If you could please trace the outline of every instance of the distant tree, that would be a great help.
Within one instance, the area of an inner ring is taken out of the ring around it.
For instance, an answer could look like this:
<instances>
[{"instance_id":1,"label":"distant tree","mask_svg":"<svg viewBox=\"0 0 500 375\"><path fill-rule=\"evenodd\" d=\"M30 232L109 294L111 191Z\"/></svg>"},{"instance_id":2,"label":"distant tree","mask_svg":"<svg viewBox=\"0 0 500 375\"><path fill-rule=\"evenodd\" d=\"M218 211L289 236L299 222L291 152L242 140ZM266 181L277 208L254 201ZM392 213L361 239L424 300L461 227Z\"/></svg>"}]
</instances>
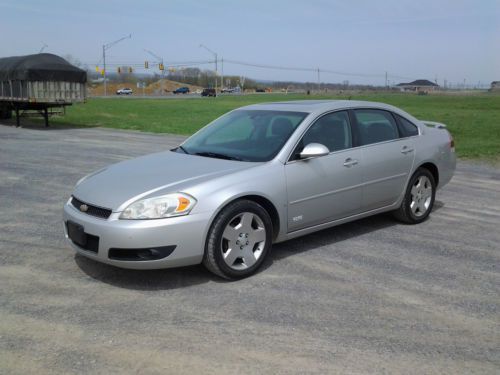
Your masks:
<instances>
[{"instance_id":1,"label":"distant tree","mask_svg":"<svg viewBox=\"0 0 500 375\"><path fill-rule=\"evenodd\" d=\"M62 56L62 57L71 64L77 67L82 67L83 64L82 63L79 59L75 57L70 54L66 54Z\"/></svg>"}]
</instances>

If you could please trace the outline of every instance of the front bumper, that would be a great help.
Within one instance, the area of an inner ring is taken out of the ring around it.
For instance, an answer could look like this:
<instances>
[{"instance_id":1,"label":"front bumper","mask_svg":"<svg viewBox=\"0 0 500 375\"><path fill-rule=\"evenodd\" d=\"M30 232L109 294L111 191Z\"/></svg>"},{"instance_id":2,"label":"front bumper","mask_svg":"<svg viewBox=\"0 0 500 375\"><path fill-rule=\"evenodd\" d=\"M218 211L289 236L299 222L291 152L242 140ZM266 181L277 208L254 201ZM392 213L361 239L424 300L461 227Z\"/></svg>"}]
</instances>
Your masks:
<instances>
[{"instance_id":1,"label":"front bumper","mask_svg":"<svg viewBox=\"0 0 500 375\"><path fill-rule=\"evenodd\" d=\"M112 213L108 219L97 218L81 212L67 202L63 209L64 230L66 239L77 253L100 262L124 268L139 269L156 269L177 267L201 263L204 251L205 239L210 219L210 213L189 214L185 216L153 220L118 220L119 213ZM162 259L152 260L120 260L112 259L113 255L110 249L136 249L161 248L175 246L175 250ZM86 250L71 240L68 235L67 224L68 220L84 227L84 233L98 238L98 245L94 251Z\"/></svg>"}]
</instances>

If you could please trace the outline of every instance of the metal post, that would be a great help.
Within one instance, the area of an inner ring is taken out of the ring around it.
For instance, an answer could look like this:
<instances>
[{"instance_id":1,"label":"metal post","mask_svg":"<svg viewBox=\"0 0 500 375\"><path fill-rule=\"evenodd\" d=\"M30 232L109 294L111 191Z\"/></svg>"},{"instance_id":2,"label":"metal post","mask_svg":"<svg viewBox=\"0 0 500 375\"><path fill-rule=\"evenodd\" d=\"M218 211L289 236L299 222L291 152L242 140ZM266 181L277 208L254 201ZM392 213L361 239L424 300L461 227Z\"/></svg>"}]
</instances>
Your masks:
<instances>
[{"instance_id":1,"label":"metal post","mask_svg":"<svg viewBox=\"0 0 500 375\"><path fill-rule=\"evenodd\" d=\"M164 62L162 58L162 66L163 68L161 78L161 96L163 96L165 91L164 89L165 71Z\"/></svg>"},{"instance_id":2,"label":"metal post","mask_svg":"<svg viewBox=\"0 0 500 375\"><path fill-rule=\"evenodd\" d=\"M44 109L44 113L45 127L49 127L48 114L48 109L46 106Z\"/></svg>"},{"instance_id":3,"label":"metal post","mask_svg":"<svg viewBox=\"0 0 500 375\"><path fill-rule=\"evenodd\" d=\"M320 91L320 70L321 69L317 68L317 78L318 90L318 94Z\"/></svg>"},{"instance_id":4,"label":"metal post","mask_svg":"<svg viewBox=\"0 0 500 375\"><path fill-rule=\"evenodd\" d=\"M163 67L163 70L161 70L161 79L160 77L161 83L160 88L161 92L160 95L163 96L164 94L164 80L165 74L164 59L151 51L146 49L142 49L150 55L157 59L159 64Z\"/></svg>"},{"instance_id":5,"label":"metal post","mask_svg":"<svg viewBox=\"0 0 500 375\"><path fill-rule=\"evenodd\" d=\"M104 96L108 95L107 94L106 72L105 50L109 49L118 43L125 39L127 39L131 38L131 33L130 35L123 37L113 42L106 44L103 45L103 66L104 86Z\"/></svg>"},{"instance_id":6,"label":"metal post","mask_svg":"<svg viewBox=\"0 0 500 375\"><path fill-rule=\"evenodd\" d=\"M216 52L215 54L215 94L217 97L217 81L218 71L217 62L218 58Z\"/></svg>"},{"instance_id":7,"label":"metal post","mask_svg":"<svg viewBox=\"0 0 500 375\"><path fill-rule=\"evenodd\" d=\"M105 45L103 45L103 68L104 86L104 96L107 96L106 76L106 66L105 49Z\"/></svg>"},{"instance_id":8,"label":"metal post","mask_svg":"<svg viewBox=\"0 0 500 375\"><path fill-rule=\"evenodd\" d=\"M215 96L217 96L217 92L218 68L217 64L218 62L218 58L217 53L216 53L204 45L202 44L200 44L200 48L203 48L210 52L215 58Z\"/></svg>"},{"instance_id":9,"label":"metal post","mask_svg":"<svg viewBox=\"0 0 500 375\"><path fill-rule=\"evenodd\" d=\"M20 123L19 110L18 106L15 107L16 119L16 127L20 127Z\"/></svg>"}]
</instances>

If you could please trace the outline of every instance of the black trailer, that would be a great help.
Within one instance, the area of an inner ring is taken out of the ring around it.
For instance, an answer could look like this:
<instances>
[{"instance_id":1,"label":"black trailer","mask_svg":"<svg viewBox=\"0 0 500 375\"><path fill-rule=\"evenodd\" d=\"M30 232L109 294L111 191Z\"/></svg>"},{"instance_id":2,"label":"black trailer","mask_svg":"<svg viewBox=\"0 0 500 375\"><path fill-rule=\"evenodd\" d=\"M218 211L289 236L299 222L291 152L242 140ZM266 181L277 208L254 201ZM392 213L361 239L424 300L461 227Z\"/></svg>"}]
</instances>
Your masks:
<instances>
[{"instance_id":1,"label":"black trailer","mask_svg":"<svg viewBox=\"0 0 500 375\"><path fill-rule=\"evenodd\" d=\"M64 59L56 55L45 53L39 54L0 58L0 119L11 118L13 110L16 115L16 123L19 127L21 116L43 115L45 122L45 126L48 126L48 115L59 113L67 106L77 102L84 102L86 98L86 87L87 75L85 71L71 64Z\"/></svg>"}]
</instances>

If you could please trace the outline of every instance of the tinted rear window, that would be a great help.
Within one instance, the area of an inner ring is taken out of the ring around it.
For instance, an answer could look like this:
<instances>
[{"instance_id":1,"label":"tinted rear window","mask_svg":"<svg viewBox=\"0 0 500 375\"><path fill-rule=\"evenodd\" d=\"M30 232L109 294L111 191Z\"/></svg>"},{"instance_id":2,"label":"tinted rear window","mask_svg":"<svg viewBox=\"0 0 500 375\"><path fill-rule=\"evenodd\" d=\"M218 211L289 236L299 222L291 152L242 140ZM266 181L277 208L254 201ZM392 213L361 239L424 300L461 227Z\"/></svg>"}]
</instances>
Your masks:
<instances>
[{"instance_id":1,"label":"tinted rear window","mask_svg":"<svg viewBox=\"0 0 500 375\"><path fill-rule=\"evenodd\" d=\"M417 126L413 124L413 123L401 116L397 115L396 115L398 119L400 127L400 130L402 137L406 137L415 136L419 134Z\"/></svg>"},{"instance_id":2,"label":"tinted rear window","mask_svg":"<svg viewBox=\"0 0 500 375\"><path fill-rule=\"evenodd\" d=\"M399 138L398 128L394 118L391 113L382 110L368 109L362 109L353 111L356 119L359 141L360 145L365 145L387 141Z\"/></svg>"}]
</instances>

